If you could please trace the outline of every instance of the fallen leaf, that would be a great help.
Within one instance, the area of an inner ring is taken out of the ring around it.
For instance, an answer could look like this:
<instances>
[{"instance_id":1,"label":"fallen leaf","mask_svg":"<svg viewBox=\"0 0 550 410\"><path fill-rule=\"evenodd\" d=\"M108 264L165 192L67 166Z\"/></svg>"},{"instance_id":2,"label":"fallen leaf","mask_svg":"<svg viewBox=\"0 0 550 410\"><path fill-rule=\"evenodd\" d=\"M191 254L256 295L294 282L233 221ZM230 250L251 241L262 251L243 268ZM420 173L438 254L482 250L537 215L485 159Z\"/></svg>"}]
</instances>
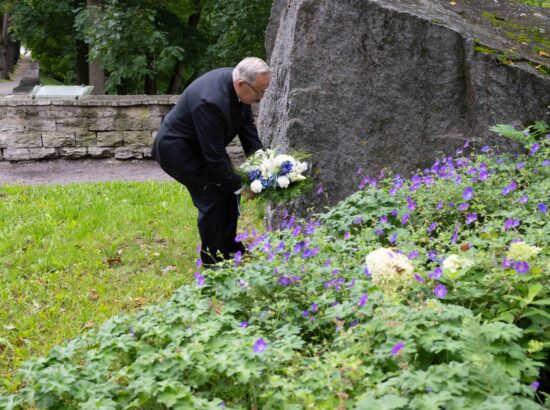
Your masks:
<instances>
[{"instance_id":1,"label":"fallen leaf","mask_svg":"<svg viewBox=\"0 0 550 410\"><path fill-rule=\"evenodd\" d=\"M550 57L550 54L549 54L542 50L541 50L538 52L539 56L546 57L546 58Z\"/></svg>"},{"instance_id":2,"label":"fallen leaf","mask_svg":"<svg viewBox=\"0 0 550 410\"><path fill-rule=\"evenodd\" d=\"M457 3L455 1L451 1L450 4L450 5L455 6Z\"/></svg>"},{"instance_id":3,"label":"fallen leaf","mask_svg":"<svg viewBox=\"0 0 550 410\"><path fill-rule=\"evenodd\" d=\"M143 306L145 301L143 297L137 297L133 299L135 307L139 307Z\"/></svg>"},{"instance_id":4,"label":"fallen leaf","mask_svg":"<svg viewBox=\"0 0 550 410\"><path fill-rule=\"evenodd\" d=\"M176 269L176 267L171 265L166 267L160 271L164 274L168 273L172 271L175 271Z\"/></svg>"},{"instance_id":5,"label":"fallen leaf","mask_svg":"<svg viewBox=\"0 0 550 410\"><path fill-rule=\"evenodd\" d=\"M468 251L470 249L470 245L471 244L465 243L461 245L460 248L461 251L464 252Z\"/></svg>"},{"instance_id":6,"label":"fallen leaf","mask_svg":"<svg viewBox=\"0 0 550 410\"><path fill-rule=\"evenodd\" d=\"M90 329L94 327L95 327L95 322L91 321L89 321L85 323L82 327L82 329L87 330L85 329Z\"/></svg>"},{"instance_id":7,"label":"fallen leaf","mask_svg":"<svg viewBox=\"0 0 550 410\"><path fill-rule=\"evenodd\" d=\"M216 314L220 315L222 312L224 303L222 302L224 301L213 300L215 301L210 302L210 305Z\"/></svg>"},{"instance_id":8,"label":"fallen leaf","mask_svg":"<svg viewBox=\"0 0 550 410\"><path fill-rule=\"evenodd\" d=\"M114 266L113 265L121 263L121 257L122 251L120 250L111 258L107 258L107 260L106 260L109 266L110 267Z\"/></svg>"},{"instance_id":9,"label":"fallen leaf","mask_svg":"<svg viewBox=\"0 0 550 410\"><path fill-rule=\"evenodd\" d=\"M89 294L88 297L89 300L92 301L97 301L99 296L98 295L95 289L92 289Z\"/></svg>"}]
</instances>

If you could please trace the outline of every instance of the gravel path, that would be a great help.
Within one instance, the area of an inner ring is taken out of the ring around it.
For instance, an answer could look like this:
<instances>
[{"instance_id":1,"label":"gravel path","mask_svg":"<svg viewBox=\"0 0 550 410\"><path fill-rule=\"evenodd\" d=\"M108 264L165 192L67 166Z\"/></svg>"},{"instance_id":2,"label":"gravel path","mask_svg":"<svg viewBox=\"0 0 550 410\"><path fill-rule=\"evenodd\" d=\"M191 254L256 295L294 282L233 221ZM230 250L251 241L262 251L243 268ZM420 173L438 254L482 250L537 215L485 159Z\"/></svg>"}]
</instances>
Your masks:
<instances>
[{"instance_id":1,"label":"gravel path","mask_svg":"<svg viewBox=\"0 0 550 410\"><path fill-rule=\"evenodd\" d=\"M59 160L50 161L24 162L0 162L0 184L18 184L29 185L52 184L65 184L77 182L97 182L117 180L140 181L154 180L159 181L169 181L173 179L163 172L154 160L132 160L126 161L111 159Z\"/></svg>"}]
</instances>

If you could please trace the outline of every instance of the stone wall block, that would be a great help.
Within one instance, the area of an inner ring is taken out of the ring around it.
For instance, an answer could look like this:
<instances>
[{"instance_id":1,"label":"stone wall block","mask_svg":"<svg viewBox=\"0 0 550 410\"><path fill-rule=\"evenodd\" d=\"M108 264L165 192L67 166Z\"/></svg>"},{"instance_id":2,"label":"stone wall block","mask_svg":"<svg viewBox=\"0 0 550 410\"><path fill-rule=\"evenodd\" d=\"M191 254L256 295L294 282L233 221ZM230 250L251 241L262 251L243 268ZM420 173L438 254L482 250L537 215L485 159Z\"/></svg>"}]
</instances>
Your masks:
<instances>
[{"instance_id":1,"label":"stone wall block","mask_svg":"<svg viewBox=\"0 0 550 410\"><path fill-rule=\"evenodd\" d=\"M90 123L86 128L90 131L107 131L118 130L115 126L115 117L101 117Z\"/></svg>"},{"instance_id":2,"label":"stone wall block","mask_svg":"<svg viewBox=\"0 0 550 410\"><path fill-rule=\"evenodd\" d=\"M105 147L89 147L88 150L88 155L93 158L110 158L114 156L114 150L113 148Z\"/></svg>"},{"instance_id":3,"label":"stone wall block","mask_svg":"<svg viewBox=\"0 0 550 410\"><path fill-rule=\"evenodd\" d=\"M29 159L33 160L50 159L58 158L60 156L59 155L55 148L29 148L28 151Z\"/></svg>"},{"instance_id":4,"label":"stone wall block","mask_svg":"<svg viewBox=\"0 0 550 410\"><path fill-rule=\"evenodd\" d=\"M70 147L75 146L75 133L59 133L42 133L42 142L44 147Z\"/></svg>"},{"instance_id":5,"label":"stone wall block","mask_svg":"<svg viewBox=\"0 0 550 410\"><path fill-rule=\"evenodd\" d=\"M87 156L87 148L83 147L71 148L63 148L65 147L57 149L61 158L68 159L79 159L83 158Z\"/></svg>"},{"instance_id":6,"label":"stone wall block","mask_svg":"<svg viewBox=\"0 0 550 410\"><path fill-rule=\"evenodd\" d=\"M13 148L21 148L40 147L42 146L41 133L39 132L9 132L7 133L0 133L0 147Z\"/></svg>"},{"instance_id":7,"label":"stone wall block","mask_svg":"<svg viewBox=\"0 0 550 410\"><path fill-rule=\"evenodd\" d=\"M148 131L124 131L124 145L147 146L151 146L153 142L152 134Z\"/></svg>"},{"instance_id":8,"label":"stone wall block","mask_svg":"<svg viewBox=\"0 0 550 410\"><path fill-rule=\"evenodd\" d=\"M95 132L77 132L79 133L75 133L75 145L78 146L89 147L98 145L97 144L97 136Z\"/></svg>"},{"instance_id":9,"label":"stone wall block","mask_svg":"<svg viewBox=\"0 0 550 410\"><path fill-rule=\"evenodd\" d=\"M29 160L30 158L29 153L29 149L27 148L8 148L4 150L3 149L4 160L11 161L16 161Z\"/></svg>"},{"instance_id":10,"label":"stone wall block","mask_svg":"<svg viewBox=\"0 0 550 410\"><path fill-rule=\"evenodd\" d=\"M115 147L122 146L124 141L124 131L112 131L110 132L97 132L97 146L102 147Z\"/></svg>"},{"instance_id":11,"label":"stone wall block","mask_svg":"<svg viewBox=\"0 0 550 410\"><path fill-rule=\"evenodd\" d=\"M144 147L143 149L142 147L143 158L152 158L152 148L150 147Z\"/></svg>"},{"instance_id":12,"label":"stone wall block","mask_svg":"<svg viewBox=\"0 0 550 410\"><path fill-rule=\"evenodd\" d=\"M131 119L114 119L114 127L111 129L125 131L127 130L130 131L137 131L144 130L148 129L145 122L143 120Z\"/></svg>"},{"instance_id":13,"label":"stone wall block","mask_svg":"<svg viewBox=\"0 0 550 410\"><path fill-rule=\"evenodd\" d=\"M26 119L24 119L24 123L25 131L30 132L47 132L56 131L56 121L54 120L27 119Z\"/></svg>"},{"instance_id":14,"label":"stone wall block","mask_svg":"<svg viewBox=\"0 0 550 410\"><path fill-rule=\"evenodd\" d=\"M123 160L130 159L142 159L144 156L143 147L135 146L125 146L116 148L114 153L115 159L119 159Z\"/></svg>"}]
</instances>

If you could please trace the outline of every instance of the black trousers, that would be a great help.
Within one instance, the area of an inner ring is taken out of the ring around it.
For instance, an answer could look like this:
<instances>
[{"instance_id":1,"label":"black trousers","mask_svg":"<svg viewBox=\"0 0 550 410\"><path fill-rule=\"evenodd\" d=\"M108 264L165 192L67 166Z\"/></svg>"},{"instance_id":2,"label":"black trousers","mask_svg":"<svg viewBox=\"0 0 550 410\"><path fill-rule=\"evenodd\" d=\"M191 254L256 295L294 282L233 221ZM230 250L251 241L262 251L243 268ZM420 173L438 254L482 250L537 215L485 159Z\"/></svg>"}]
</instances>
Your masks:
<instances>
[{"instance_id":1,"label":"black trousers","mask_svg":"<svg viewBox=\"0 0 550 410\"><path fill-rule=\"evenodd\" d=\"M191 153L196 149L183 139L166 137L162 138L157 138L153 147L153 157L165 172L182 184L188 189L194 205L198 210L198 229L201 241L201 258L205 265L212 264L230 257L230 252L245 251L243 244L235 241L239 211L239 204L240 196L233 193L224 193L222 189L208 173L206 165L196 154Z\"/></svg>"}]
</instances>

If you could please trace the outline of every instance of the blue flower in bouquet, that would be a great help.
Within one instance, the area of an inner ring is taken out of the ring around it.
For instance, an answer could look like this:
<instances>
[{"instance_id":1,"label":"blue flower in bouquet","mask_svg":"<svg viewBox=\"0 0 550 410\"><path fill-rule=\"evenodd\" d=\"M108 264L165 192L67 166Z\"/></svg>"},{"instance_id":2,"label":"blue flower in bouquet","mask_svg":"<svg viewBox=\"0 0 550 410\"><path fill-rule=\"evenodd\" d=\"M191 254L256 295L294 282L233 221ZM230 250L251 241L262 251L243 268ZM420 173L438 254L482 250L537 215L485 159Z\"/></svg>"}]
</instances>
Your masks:
<instances>
[{"instance_id":1,"label":"blue flower in bouquet","mask_svg":"<svg viewBox=\"0 0 550 410\"><path fill-rule=\"evenodd\" d=\"M286 161L281 164L281 168L279 174L280 176L284 176L288 174L292 171L293 167L293 166L292 162L288 161Z\"/></svg>"},{"instance_id":2,"label":"blue flower in bouquet","mask_svg":"<svg viewBox=\"0 0 550 410\"><path fill-rule=\"evenodd\" d=\"M261 178L260 181L264 189L272 186L274 181L275 181L275 177L273 176L272 176L268 178Z\"/></svg>"},{"instance_id":3,"label":"blue flower in bouquet","mask_svg":"<svg viewBox=\"0 0 550 410\"><path fill-rule=\"evenodd\" d=\"M248 172L247 175L250 182L257 180L261 178L261 172L259 169L255 169Z\"/></svg>"}]
</instances>

